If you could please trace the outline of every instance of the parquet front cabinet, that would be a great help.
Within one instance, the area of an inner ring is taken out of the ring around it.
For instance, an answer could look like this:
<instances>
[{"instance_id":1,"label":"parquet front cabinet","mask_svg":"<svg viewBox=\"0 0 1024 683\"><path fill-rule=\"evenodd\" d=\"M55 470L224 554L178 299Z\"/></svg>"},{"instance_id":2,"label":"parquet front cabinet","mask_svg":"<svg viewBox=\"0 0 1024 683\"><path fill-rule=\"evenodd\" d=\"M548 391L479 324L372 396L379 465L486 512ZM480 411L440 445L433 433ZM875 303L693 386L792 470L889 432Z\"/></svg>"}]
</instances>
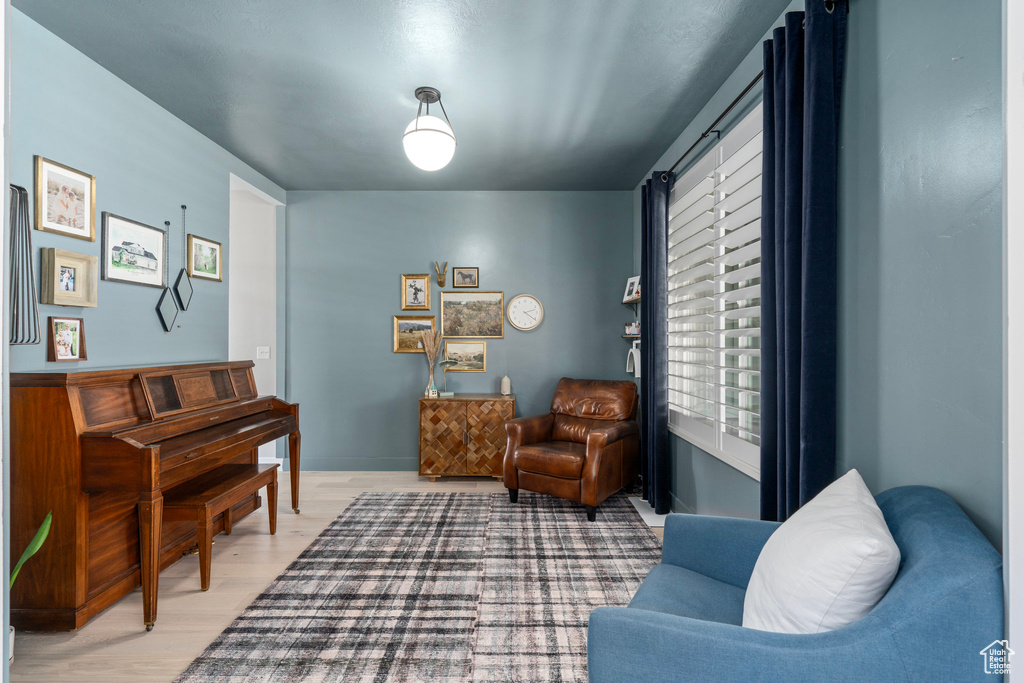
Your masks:
<instances>
[{"instance_id":1,"label":"parquet front cabinet","mask_svg":"<svg viewBox=\"0 0 1024 683\"><path fill-rule=\"evenodd\" d=\"M506 446L505 422L515 417L515 400L513 395L487 394L457 394L452 398L420 398L419 403L419 474L435 481L438 476L502 476L502 464Z\"/></svg>"}]
</instances>

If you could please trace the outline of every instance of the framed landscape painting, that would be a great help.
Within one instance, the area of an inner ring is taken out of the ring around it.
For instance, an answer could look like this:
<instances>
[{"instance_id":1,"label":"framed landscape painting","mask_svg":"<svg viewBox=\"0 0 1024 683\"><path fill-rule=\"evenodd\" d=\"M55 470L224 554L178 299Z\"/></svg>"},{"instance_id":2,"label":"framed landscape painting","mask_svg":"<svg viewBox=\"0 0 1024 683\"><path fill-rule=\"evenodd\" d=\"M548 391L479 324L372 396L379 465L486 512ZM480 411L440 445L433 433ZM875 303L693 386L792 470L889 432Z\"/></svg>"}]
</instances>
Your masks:
<instances>
[{"instance_id":1,"label":"framed landscape painting","mask_svg":"<svg viewBox=\"0 0 1024 683\"><path fill-rule=\"evenodd\" d=\"M454 360L455 364L447 368L446 372L486 372L486 341L447 341L445 347L445 359Z\"/></svg>"},{"instance_id":2,"label":"framed landscape painting","mask_svg":"<svg viewBox=\"0 0 1024 683\"><path fill-rule=\"evenodd\" d=\"M95 241L95 178L88 174L39 156L35 156L35 226L37 230L51 232L88 241Z\"/></svg>"},{"instance_id":3,"label":"framed landscape painting","mask_svg":"<svg viewBox=\"0 0 1024 683\"><path fill-rule=\"evenodd\" d=\"M167 234L162 230L103 211L103 239L102 250L103 258L102 279L107 280L161 288L166 287L167 245Z\"/></svg>"},{"instance_id":4,"label":"framed landscape painting","mask_svg":"<svg viewBox=\"0 0 1024 683\"><path fill-rule=\"evenodd\" d=\"M189 234L187 243L188 261L188 266L187 270L190 277L196 277L209 280L222 281L222 247L221 243L194 235Z\"/></svg>"},{"instance_id":5,"label":"framed landscape painting","mask_svg":"<svg viewBox=\"0 0 1024 683\"><path fill-rule=\"evenodd\" d=\"M503 292L441 292L441 328L443 336L447 338L502 338L504 321L503 300Z\"/></svg>"},{"instance_id":6,"label":"framed landscape painting","mask_svg":"<svg viewBox=\"0 0 1024 683\"><path fill-rule=\"evenodd\" d=\"M435 316L393 316L393 353L423 353L424 351L420 335L425 332L432 333L435 327Z\"/></svg>"}]
</instances>

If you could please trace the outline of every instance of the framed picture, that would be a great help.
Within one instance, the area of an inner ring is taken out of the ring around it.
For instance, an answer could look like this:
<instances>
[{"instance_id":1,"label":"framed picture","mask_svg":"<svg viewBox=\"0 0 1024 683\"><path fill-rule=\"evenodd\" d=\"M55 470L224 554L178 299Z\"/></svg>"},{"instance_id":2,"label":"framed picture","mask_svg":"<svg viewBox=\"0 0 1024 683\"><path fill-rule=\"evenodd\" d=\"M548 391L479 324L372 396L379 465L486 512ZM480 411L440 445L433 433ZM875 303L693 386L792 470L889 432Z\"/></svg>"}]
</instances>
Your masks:
<instances>
[{"instance_id":1,"label":"framed picture","mask_svg":"<svg viewBox=\"0 0 1024 683\"><path fill-rule=\"evenodd\" d=\"M452 286L456 288L475 288L479 287L479 268L475 267L453 267L453 281Z\"/></svg>"},{"instance_id":2,"label":"framed picture","mask_svg":"<svg viewBox=\"0 0 1024 683\"><path fill-rule=\"evenodd\" d=\"M187 271L189 276L222 282L222 247L221 243L194 235L189 233L187 241Z\"/></svg>"},{"instance_id":3,"label":"framed picture","mask_svg":"<svg viewBox=\"0 0 1024 683\"><path fill-rule=\"evenodd\" d=\"M393 316L393 353L424 353L423 347L420 335L424 332L431 333L435 330L435 316Z\"/></svg>"},{"instance_id":4,"label":"framed picture","mask_svg":"<svg viewBox=\"0 0 1024 683\"><path fill-rule=\"evenodd\" d=\"M54 362L87 360L83 318L71 318L49 317L48 322L48 338L47 361Z\"/></svg>"},{"instance_id":5,"label":"framed picture","mask_svg":"<svg viewBox=\"0 0 1024 683\"><path fill-rule=\"evenodd\" d=\"M39 156L35 156L35 229L95 242L95 178L88 174Z\"/></svg>"},{"instance_id":6,"label":"framed picture","mask_svg":"<svg viewBox=\"0 0 1024 683\"><path fill-rule=\"evenodd\" d=\"M430 294L430 282L431 278L429 274L421 274L407 275L403 274L401 277L402 281L402 301L401 310L429 310L431 307Z\"/></svg>"},{"instance_id":7,"label":"framed picture","mask_svg":"<svg viewBox=\"0 0 1024 683\"><path fill-rule=\"evenodd\" d=\"M486 341L446 341L445 350L445 359L457 361L454 365L447 367L446 372L486 372Z\"/></svg>"},{"instance_id":8,"label":"framed picture","mask_svg":"<svg viewBox=\"0 0 1024 683\"><path fill-rule=\"evenodd\" d=\"M166 287L167 249L167 235L165 231L112 214L108 212L103 212L103 242L102 246L103 262L102 279L132 284L162 288Z\"/></svg>"},{"instance_id":9,"label":"framed picture","mask_svg":"<svg viewBox=\"0 0 1024 683\"><path fill-rule=\"evenodd\" d=\"M41 253L41 291L40 304L82 307L97 307L98 263L98 256L81 254L53 248L42 248Z\"/></svg>"},{"instance_id":10,"label":"framed picture","mask_svg":"<svg viewBox=\"0 0 1024 683\"><path fill-rule=\"evenodd\" d=\"M623 298L623 302L629 302L640 298L640 276L639 275L628 278L626 288Z\"/></svg>"},{"instance_id":11,"label":"framed picture","mask_svg":"<svg viewBox=\"0 0 1024 683\"><path fill-rule=\"evenodd\" d=\"M449 338L502 338L504 321L503 292L441 292L441 328L443 336Z\"/></svg>"}]
</instances>

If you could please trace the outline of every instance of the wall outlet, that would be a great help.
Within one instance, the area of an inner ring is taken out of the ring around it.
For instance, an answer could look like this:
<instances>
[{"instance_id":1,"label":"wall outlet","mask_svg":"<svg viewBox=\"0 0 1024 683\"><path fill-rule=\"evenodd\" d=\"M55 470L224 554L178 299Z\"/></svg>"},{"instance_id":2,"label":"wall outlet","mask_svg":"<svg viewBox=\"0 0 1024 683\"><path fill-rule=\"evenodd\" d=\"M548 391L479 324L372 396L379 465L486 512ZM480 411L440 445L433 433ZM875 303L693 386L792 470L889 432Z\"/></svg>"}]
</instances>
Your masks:
<instances>
[{"instance_id":1,"label":"wall outlet","mask_svg":"<svg viewBox=\"0 0 1024 683\"><path fill-rule=\"evenodd\" d=\"M256 348L256 359L261 360L266 360L271 358L271 346L260 346Z\"/></svg>"}]
</instances>

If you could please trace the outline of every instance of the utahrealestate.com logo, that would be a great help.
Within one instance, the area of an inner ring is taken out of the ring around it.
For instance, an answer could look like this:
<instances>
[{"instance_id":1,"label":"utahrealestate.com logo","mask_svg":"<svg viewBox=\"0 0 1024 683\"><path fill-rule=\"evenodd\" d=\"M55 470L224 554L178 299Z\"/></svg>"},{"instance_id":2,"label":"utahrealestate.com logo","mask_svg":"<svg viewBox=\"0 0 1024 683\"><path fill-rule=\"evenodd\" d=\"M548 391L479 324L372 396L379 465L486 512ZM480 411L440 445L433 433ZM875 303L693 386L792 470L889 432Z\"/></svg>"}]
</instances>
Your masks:
<instances>
[{"instance_id":1,"label":"utahrealestate.com logo","mask_svg":"<svg viewBox=\"0 0 1024 683\"><path fill-rule=\"evenodd\" d=\"M1010 673L1010 658L1014 653L1010 648L1007 640L995 640L985 648L979 652L984 658L984 673L989 674L1003 675Z\"/></svg>"}]
</instances>

